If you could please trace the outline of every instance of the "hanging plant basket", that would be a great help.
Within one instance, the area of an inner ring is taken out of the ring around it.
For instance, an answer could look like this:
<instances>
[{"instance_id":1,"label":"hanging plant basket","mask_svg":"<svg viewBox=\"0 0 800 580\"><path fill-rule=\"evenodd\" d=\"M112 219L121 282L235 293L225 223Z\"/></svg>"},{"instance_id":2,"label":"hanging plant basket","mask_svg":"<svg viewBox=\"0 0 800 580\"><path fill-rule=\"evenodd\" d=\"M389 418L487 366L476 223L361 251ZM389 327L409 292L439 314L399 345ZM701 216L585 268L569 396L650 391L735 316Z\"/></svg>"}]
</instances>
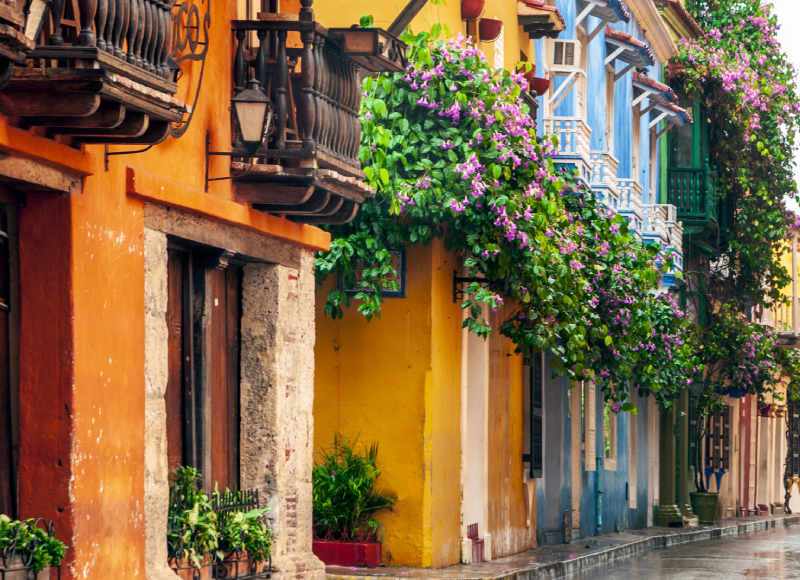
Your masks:
<instances>
[{"instance_id":1,"label":"hanging plant basket","mask_svg":"<svg viewBox=\"0 0 800 580\"><path fill-rule=\"evenodd\" d=\"M485 0L461 0L461 15L462 21L469 22L475 21L479 19L483 13L485 4Z\"/></svg>"},{"instance_id":2,"label":"hanging plant basket","mask_svg":"<svg viewBox=\"0 0 800 580\"><path fill-rule=\"evenodd\" d=\"M517 73L522 74L526 81L531 83L534 78L536 70L536 65L531 62L531 69L526 72L526 63L520 63L517 68Z\"/></svg>"},{"instance_id":3,"label":"hanging plant basket","mask_svg":"<svg viewBox=\"0 0 800 580\"><path fill-rule=\"evenodd\" d=\"M482 42L495 42L501 33L503 28L503 23L501 20L491 19L481 19L479 23L479 37Z\"/></svg>"},{"instance_id":4,"label":"hanging plant basket","mask_svg":"<svg viewBox=\"0 0 800 580\"><path fill-rule=\"evenodd\" d=\"M46 568L37 574L32 567L25 564L20 556L12 558L8 567L4 567L2 553L0 553L0 577L4 580L50 580L50 568Z\"/></svg>"},{"instance_id":5,"label":"hanging plant basket","mask_svg":"<svg viewBox=\"0 0 800 580\"><path fill-rule=\"evenodd\" d=\"M545 94L548 90L550 86L551 81L550 79L534 77L530 83L530 90L535 91L537 95L541 95Z\"/></svg>"}]
</instances>

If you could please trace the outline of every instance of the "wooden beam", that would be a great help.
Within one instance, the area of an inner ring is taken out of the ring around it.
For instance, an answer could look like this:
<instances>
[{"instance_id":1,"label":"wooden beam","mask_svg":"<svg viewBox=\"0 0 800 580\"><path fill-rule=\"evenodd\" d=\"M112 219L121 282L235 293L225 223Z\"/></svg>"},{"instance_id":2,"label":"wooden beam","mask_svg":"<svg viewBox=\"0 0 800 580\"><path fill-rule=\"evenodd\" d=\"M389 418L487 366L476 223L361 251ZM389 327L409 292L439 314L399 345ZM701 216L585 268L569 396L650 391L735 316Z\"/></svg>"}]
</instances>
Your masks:
<instances>
[{"instance_id":1,"label":"wooden beam","mask_svg":"<svg viewBox=\"0 0 800 580\"><path fill-rule=\"evenodd\" d=\"M599 25L591 32L587 38L587 45L591 43L594 38L598 35L600 31L606 27L611 21L610 19L603 19Z\"/></svg>"},{"instance_id":2,"label":"wooden beam","mask_svg":"<svg viewBox=\"0 0 800 580\"><path fill-rule=\"evenodd\" d=\"M0 112L10 116L68 116L75 117L88 116L93 114L99 109L101 98L96 92L86 93L62 93L39 91L15 91L13 84L0 93Z\"/></svg>"},{"instance_id":3,"label":"wooden beam","mask_svg":"<svg viewBox=\"0 0 800 580\"><path fill-rule=\"evenodd\" d=\"M288 241L316 251L326 251L330 249L330 234L316 228L305 226L252 209L252 207L213 195L206 194L201 190L188 187L183 183L175 182L141 170L128 167L126 189L128 195L155 204L178 209L216 221L235 226L277 239ZM223 185L227 182L216 182Z\"/></svg>"},{"instance_id":4,"label":"wooden beam","mask_svg":"<svg viewBox=\"0 0 800 580\"><path fill-rule=\"evenodd\" d=\"M410 24L411 22L418 14L428 1L426 0L410 0L400 13L388 28L386 31L395 36L400 36Z\"/></svg>"},{"instance_id":5,"label":"wooden beam","mask_svg":"<svg viewBox=\"0 0 800 580\"><path fill-rule=\"evenodd\" d=\"M253 208L262 211L266 211L272 213L288 215L293 215L316 214L325 208L329 203L331 196L329 191L321 188L315 188L313 195L303 203L295 205L267 204L253 204Z\"/></svg>"},{"instance_id":6,"label":"wooden beam","mask_svg":"<svg viewBox=\"0 0 800 580\"><path fill-rule=\"evenodd\" d=\"M76 141L87 144L132 145L153 145L161 143L168 138L171 126L171 123L164 121L156 121L150 120L147 130L139 136L133 137L94 136L82 137L75 137Z\"/></svg>"},{"instance_id":7,"label":"wooden beam","mask_svg":"<svg viewBox=\"0 0 800 580\"><path fill-rule=\"evenodd\" d=\"M315 189L313 185L293 185L284 183L266 182L241 182L233 181L236 201L257 204L289 205L294 206L305 203L313 194Z\"/></svg>"},{"instance_id":8,"label":"wooden beam","mask_svg":"<svg viewBox=\"0 0 800 580\"><path fill-rule=\"evenodd\" d=\"M628 64L626 67L617 73L616 73L614 78L615 82L619 81L626 74L632 69L635 67L635 64Z\"/></svg>"},{"instance_id":9,"label":"wooden beam","mask_svg":"<svg viewBox=\"0 0 800 580\"><path fill-rule=\"evenodd\" d=\"M113 128L72 127L57 128L52 131L57 134L79 136L98 136L121 137L139 137L143 135L149 127L150 120L148 116L142 113L129 113L124 119L122 123Z\"/></svg>"},{"instance_id":10,"label":"wooden beam","mask_svg":"<svg viewBox=\"0 0 800 580\"><path fill-rule=\"evenodd\" d=\"M340 225L345 224L354 219L361 205L352 201L345 201L339 210L329 216L294 216L292 220L300 223L317 224Z\"/></svg>"},{"instance_id":11,"label":"wooden beam","mask_svg":"<svg viewBox=\"0 0 800 580\"><path fill-rule=\"evenodd\" d=\"M54 116L32 117L25 117L24 122L29 126L37 126L53 128L58 127L93 128L99 128L112 129L118 127L123 121L125 117L125 109L122 104L114 103L102 103L99 109L93 114L87 117L58 117Z\"/></svg>"}]
</instances>

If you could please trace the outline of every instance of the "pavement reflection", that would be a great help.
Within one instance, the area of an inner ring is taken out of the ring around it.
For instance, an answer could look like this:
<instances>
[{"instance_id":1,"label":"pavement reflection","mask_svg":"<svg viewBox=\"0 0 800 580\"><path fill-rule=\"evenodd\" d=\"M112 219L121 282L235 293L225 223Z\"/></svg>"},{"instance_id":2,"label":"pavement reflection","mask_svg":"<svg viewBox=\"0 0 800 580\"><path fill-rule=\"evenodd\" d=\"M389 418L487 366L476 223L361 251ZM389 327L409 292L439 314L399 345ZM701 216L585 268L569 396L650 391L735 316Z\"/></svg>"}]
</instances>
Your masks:
<instances>
[{"instance_id":1,"label":"pavement reflection","mask_svg":"<svg viewBox=\"0 0 800 580\"><path fill-rule=\"evenodd\" d=\"M648 579L657 580L692 580L750 578L785 580L800 580L800 525L769 531L683 545L667 549L657 549L646 554L621 561L617 564L599 567L577 575L571 576L571 580L594 580L599 579L632 580Z\"/></svg>"}]
</instances>

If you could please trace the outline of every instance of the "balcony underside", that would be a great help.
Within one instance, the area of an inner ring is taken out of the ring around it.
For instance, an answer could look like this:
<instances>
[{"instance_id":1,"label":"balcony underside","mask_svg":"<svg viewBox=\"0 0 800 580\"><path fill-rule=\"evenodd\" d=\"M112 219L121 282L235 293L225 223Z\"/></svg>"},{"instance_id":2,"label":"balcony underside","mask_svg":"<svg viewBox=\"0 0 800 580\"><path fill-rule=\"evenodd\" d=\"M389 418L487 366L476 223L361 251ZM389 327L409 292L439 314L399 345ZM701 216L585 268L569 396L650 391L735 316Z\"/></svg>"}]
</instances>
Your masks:
<instances>
[{"instance_id":1,"label":"balcony underside","mask_svg":"<svg viewBox=\"0 0 800 580\"><path fill-rule=\"evenodd\" d=\"M780 348L785 348L800 349L800 336L795 335L791 333L777 332L774 335L776 339L776 346Z\"/></svg>"},{"instance_id":2,"label":"balcony underside","mask_svg":"<svg viewBox=\"0 0 800 580\"><path fill-rule=\"evenodd\" d=\"M294 168L277 165L231 162L231 172L238 201L250 203L256 209L275 214L282 214L297 222L334 225L347 223L356 216L359 206L375 191L357 177L345 175L329 169Z\"/></svg>"},{"instance_id":3,"label":"balcony underside","mask_svg":"<svg viewBox=\"0 0 800 580\"><path fill-rule=\"evenodd\" d=\"M177 89L175 84L153 74L142 70L93 47L40 47L33 56L53 58L59 55L68 60L70 55L82 65L86 64L86 58L97 57L90 63L103 68L17 68L8 87L0 93L0 112L6 115L20 117L23 124L33 127L45 127L51 135L71 136L74 142L92 144L155 144L166 140L172 123L181 122L188 107L172 96Z\"/></svg>"}]
</instances>

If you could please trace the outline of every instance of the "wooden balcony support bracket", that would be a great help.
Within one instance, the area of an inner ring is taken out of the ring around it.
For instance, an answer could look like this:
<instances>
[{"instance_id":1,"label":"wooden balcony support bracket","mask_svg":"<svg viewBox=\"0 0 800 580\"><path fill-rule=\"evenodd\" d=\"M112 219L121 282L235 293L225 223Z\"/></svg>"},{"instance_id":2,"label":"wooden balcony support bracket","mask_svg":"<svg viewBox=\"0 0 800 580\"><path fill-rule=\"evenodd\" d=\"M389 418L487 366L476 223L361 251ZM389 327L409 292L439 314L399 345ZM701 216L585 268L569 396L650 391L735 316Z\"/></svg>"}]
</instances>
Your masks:
<instances>
[{"instance_id":1,"label":"wooden balcony support bracket","mask_svg":"<svg viewBox=\"0 0 800 580\"><path fill-rule=\"evenodd\" d=\"M126 189L128 195L147 202L178 209L224 223L244 228L251 231L298 244L316 251L327 251L330 247L330 234L317 228L297 223L259 211L247 205L221 198L187 186L138 169L128 167Z\"/></svg>"},{"instance_id":2,"label":"wooden balcony support bracket","mask_svg":"<svg viewBox=\"0 0 800 580\"><path fill-rule=\"evenodd\" d=\"M83 0L70 4L63 1L54 2L52 15L45 23L38 40L26 56L35 61L35 67L16 67L7 86L0 94L0 113L21 118L23 126L47 128L49 135L71 136L74 142L97 144L154 144L162 142L169 135L171 123L182 124L192 108L174 97L178 88L174 78L177 66L171 55L179 60L185 56L183 40L174 36L182 34L181 26L174 23L173 3L156 0ZM4 17L4 8L0 8L0 22ZM196 27L208 24L198 21ZM3 30L0 23L0 44Z\"/></svg>"}]
</instances>

